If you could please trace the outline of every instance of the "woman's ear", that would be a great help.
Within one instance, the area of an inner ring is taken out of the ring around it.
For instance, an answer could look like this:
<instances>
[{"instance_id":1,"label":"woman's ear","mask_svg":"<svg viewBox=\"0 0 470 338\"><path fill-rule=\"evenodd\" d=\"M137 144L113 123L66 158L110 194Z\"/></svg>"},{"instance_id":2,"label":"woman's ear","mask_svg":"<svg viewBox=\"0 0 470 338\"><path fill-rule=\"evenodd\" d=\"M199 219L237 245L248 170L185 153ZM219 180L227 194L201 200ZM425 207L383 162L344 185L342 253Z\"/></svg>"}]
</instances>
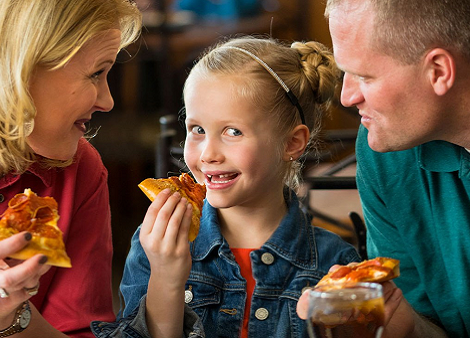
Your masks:
<instances>
[{"instance_id":1,"label":"woman's ear","mask_svg":"<svg viewBox=\"0 0 470 338\"><path fill-rule=\"evenodd\" d=\"M300 124L295 127L289 134L287 138L286 146L284 154L284 161L289 161L298 159L304 152L309 142L310 134L308 127L304 124Z\"/></svg>"},{"instance_id":2,"label":"woman's ear","mask_svg":"<svg viewBox=\"0 0 470 338\"><path fill-rule=\"evenodd\" d=\"M424 65L427 72L430 83L436 95L442 96L448 92L455 82L456 70L455 57L448 51L441 48L434 48L426 54L424 61Z\"/></svg>"}]
</instances>

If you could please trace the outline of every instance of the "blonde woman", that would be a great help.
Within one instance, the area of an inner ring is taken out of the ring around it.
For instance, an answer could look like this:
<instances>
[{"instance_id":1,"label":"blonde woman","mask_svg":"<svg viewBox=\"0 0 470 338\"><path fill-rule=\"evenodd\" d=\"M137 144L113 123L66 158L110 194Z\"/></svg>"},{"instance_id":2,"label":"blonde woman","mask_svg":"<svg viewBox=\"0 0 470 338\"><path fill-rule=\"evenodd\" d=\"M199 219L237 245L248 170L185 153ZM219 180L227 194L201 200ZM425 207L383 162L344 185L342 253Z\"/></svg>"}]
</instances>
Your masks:
<instances>
[{"instance_id":1,"label":"blonde woman","mask_svg":"<svg viewBox=\"0 0 470 338\"><path fill-rule=\"evenodd\" d=\"M90 320L98 318L113 319L111 283L111 268L112 250L107 173L96 150L85 140L86 126L95 111L111 111L113 104L106 78L116 58L118 51L134 41L140 33L141 15L134 4L126 0L1 0L0 6L0 173L0 214L6 209L8 200L28 187L40 196L53 196L59 204L59 227L63 231L66 248L74 267L68 269L47 266L47 257L39 255L24 261L14 261L6 257L25 246L31 238L31 233L23 232L0 243L0 337L15 335L23 337L93 337L89 328Z\"/></svg>"}]
</instances>

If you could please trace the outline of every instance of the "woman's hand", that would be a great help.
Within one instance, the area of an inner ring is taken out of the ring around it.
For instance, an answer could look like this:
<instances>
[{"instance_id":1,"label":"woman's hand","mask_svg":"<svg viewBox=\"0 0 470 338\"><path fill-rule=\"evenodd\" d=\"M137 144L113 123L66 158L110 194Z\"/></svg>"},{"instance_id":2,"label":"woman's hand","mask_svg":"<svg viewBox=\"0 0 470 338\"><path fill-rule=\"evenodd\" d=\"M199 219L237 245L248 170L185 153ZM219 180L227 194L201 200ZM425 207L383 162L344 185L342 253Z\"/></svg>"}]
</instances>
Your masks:
<instances>
[{"instance_id":1,"label":"woman's hand","mask_svg":"<svg viewBox=\"0 0 470 338\"><path fill-rule=\"evenodd\" d=\"M140 233L140 239L141 243L150 263L152 277L161 278L174 288L183 288L191 270L191 256L189 250L188 236L192 213L192 205L178 193L171 194L170 189L166 189L158 194L154 201L149 208L143 222Z\"/></svg>"},{"instance_id":2,"label":"woman's hand","mask_svg":"<svg viewBox=\"0 0 470 338\"><path fill-rule=\"evenodd\" d=\"M13 320L14 314L19 306L34 295L36 289L39 285L39 278L51 268L45 264L48 258L43 255L37 255L24 261L14 260L7 258L10 254L15 253L27 245L31 239L31 234L27 232L22 232L4 240L0 241L0 329L8 327Z\"/></svg>"}]
</instances>

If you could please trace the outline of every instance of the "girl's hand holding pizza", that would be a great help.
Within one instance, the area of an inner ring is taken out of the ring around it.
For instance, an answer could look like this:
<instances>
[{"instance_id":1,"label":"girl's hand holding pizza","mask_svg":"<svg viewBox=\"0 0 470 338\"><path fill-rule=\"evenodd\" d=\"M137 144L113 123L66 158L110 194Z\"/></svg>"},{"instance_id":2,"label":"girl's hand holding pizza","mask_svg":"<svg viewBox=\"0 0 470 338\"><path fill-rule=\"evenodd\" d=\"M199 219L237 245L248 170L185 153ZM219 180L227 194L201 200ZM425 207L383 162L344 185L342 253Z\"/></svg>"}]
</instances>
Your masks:
<instances>
[{"instance_id":1,"label":"girl's hand holding pizza","mask_svg":"<svg viewBox=\"0 0 470 338\"><path fill-rule=\"evenodd\" d=\"M39 286L39 278L50 269L50 265L46 265L47 257L43 255L39 254L23 261L9 259L8 256L17 252L27 245L31 239L31 234L27 232L22 232L0 241L0 328L8 327L11 323L13 319L13 315L20 306L24 302L36 294Z\"/></svg>"},{"instance_id":2,"label":"girl's hand holding pizza","mask_svg":"<svg viewBox=\"0 0 470 338\"><path fill-rule=\"evenodd\" d=\"M140 233L140 241L150 263L151 269L151 278L161 286L166 283L166 290L170 287L174 289L179 289L183 290L191 268L191 256L189 250L188 234L192 215L192 205L177 192L172 194L168 188L159 193L149 208L143 222Z\"/></svg>"},{"instance_id":3,"label":"girl's hand holding pizza","mask_svg":"<svg viewBox=\"0 0 470 338\"><path fill-rule=\"evenodd\" d=\"M152 336L180 336L183 329L183 324L185 304L185 284L189 276L191 268L191 258L188 240L193 241L196 237L199 230L200 218L202 213L203 201L206 191L205 186L197 183L188 174L184 173L177 177L170 177L166 179L146 179L140 183L139 187L152 202L144 219L140 232L140 241L149 261L151 269L147 292L146 305L146 317L152 319L147 321L147 328Z\"/></svg>"},{"instance_id":4,"label":"girl's hand holding pizza","mask_svg":"<svg viewBox=\"0 0 470 338\"><path fill-rule=\"evenodd\" d=\"M182 198L179 192L171 193L170 189L165 189L155 197L146 214L140 232L140 241L150 263L151 270L146 299L146 317L153 319L147 321L148 330L152 336L176 336L181 334L183 326L184 310L184 293L185 283L189 276L191 267L191 257L189 249L188 235L192 216L192 205L188 203L187 198ZM181 319L175 322L175 318Z\"/></svg>"}]
</instances>

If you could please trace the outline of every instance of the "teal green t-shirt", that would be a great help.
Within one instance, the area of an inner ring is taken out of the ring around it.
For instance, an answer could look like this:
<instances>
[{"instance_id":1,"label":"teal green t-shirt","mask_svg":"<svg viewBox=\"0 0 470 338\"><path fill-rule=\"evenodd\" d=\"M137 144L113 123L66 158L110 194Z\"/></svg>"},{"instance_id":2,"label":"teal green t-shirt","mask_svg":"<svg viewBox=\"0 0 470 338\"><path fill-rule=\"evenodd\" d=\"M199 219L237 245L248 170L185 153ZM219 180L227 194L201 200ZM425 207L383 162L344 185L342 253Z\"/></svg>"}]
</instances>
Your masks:
<instances>
[{"instance_id":1,"label":"teal green t-shirt","mask_svg":"<svg viewBox=\"0 0 470 338\"><path fill-rule=\"evenodd\" d=\"M361 125L356 144L357 166L357 182L362 204L367 230L368 257L384 256L399 259L401 275L396 281L397 286L401 288L406 298L419 313L437 320L443 325L451 337L469 337L470 333L470 153L463 148L443 141L433 141L405 151L382 153L375 152L369 148L367 141L367 130Z\"/></svg>"}]
</instances>

